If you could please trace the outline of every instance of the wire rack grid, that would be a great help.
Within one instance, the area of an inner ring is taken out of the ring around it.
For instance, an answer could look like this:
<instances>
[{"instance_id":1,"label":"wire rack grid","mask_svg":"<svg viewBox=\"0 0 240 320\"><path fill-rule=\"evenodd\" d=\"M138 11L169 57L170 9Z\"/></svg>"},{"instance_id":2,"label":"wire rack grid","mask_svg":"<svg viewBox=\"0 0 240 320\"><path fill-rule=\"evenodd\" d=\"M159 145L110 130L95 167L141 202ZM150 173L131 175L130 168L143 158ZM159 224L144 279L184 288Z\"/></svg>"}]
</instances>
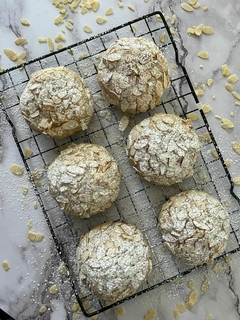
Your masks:
<instances>
[{"instance_id":1,"label":"wire rack grid","mask_svg":"<svg viewBox=\"0 0 240 320\"><path fill-rule=\"evenodd\" d=\"M0 103L8 121L12 128L12 133L48 225L60 256L68 268L68 274L78 302L84 314L89 317L111 308L125 301L187 274L194 269L175 260L164 248L157 224L157 217L163 203L170 197L183 190L196 189L205 191L219 199L229 213L231 228L231 233L227 249L224 255L233 253L240 250L239 240L240 236L239 228L240 224L239 209L240 200L234 192L234 188L231 177L222 157L206 118L203 112L197 108L198 100L185 67L180 63L177 46L162 13L154 12L66 48L4 71L0 76L0 89L4 97ZM148 37L157 44L167 59L170 67L171 75L171 84L164 94L162 102L156 109L143 114L130 116L130 122L132 126L146 117L160 112L177 114L185 119L189 113L193 112L198 115L198 120L191 122L201 141L201 150L194 167L194 175L181 183L173 186L164 188L156 186L141 180L129 164L125 150L126 146L126 139L131 127L123 132L118 130L119 121L123 115L120 111L113 108L102 98L100 88L97 81L97 67L100 57L114 40L124 37ZM99 300L90 293L84 295L78 283L77 268L75 252L81 236L97 225L107 221L119 221L134 224L143 232L152 252L153 269L145 284L141 286L135 294L113 304L107 304ZM113 205L103 213L94 216L88 219L81 219L68 216L61 211L49 194L46 176L47 165L53 161L62 149L72 142L77 143L87 142L100 144L106 148L118 162L122 174L122 178L119 195ZM49 67L53 67L63 65L79 74L89 86L93 94L95 105L95 112L88 130L60 140L51 139L33 131L28 127L19 110L19 98L29 79L32 72ZM23 151L28 148L33 152L30 157L26 158ZM164 43L160 42L159 37L165 32ZM218 157L214 158L212 154L212 149L216 149ZM91 308L84 302L91 300Z\"/></svg>"}]
</instances>

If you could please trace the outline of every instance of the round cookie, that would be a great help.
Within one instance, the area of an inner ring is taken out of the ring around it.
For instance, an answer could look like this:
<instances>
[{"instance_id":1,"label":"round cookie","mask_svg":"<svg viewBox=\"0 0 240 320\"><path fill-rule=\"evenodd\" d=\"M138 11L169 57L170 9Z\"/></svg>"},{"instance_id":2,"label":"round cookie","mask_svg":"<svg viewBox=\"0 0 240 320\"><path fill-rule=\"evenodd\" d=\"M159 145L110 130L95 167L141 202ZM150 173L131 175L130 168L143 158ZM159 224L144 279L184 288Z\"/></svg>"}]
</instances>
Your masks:
<instances>
[{"instance_id":1,"label":"round cookie","mask_svg":"<svg viewBox=\"0 0 240 320\"><path fill-rule=\"evenodd\" d=\"M218 256L222 254L226 247L229 237L230 227L228 214L217 199L202 191L190 190L178 194L170 198L163 206L159 216L159 226L163 240L166 246L174 256L183 262L190 265L200 265L204 263L208 263Z\"/></svg>"},{"instance_id":2,"label":"round cookie","mask_svg":"<svg viewBox=\"0 0 240 320\"><path fill-rule=\"evenodd\" d=\"M81 237L79 246L77 247L76 254L78 260L80 285L82 284L97 297L107 302L112 303L125 297L133 294L146 279L152 268L150 256L150 249L145 241L142 233L134 225L130 225L119 222L108 222L96 227L86 234Z\"/></svg>"},{"instance_id":3,"label":"round cookie","mask_svg":"<svg viewBox=\"0 0 240 320\"><path fill-rule=\"evenodd\" d=\"M56 201L62 210L69 214L84 218L89 217L99 212L103 212L106 208L110 207L112 203L116 198L118 194L121 176L117 163L110 153L103 147L98 145L85 143L87 144L71 144L67 149L63 150L60 154L49 167L47 175L49 186L49 192Z\"/></svg>"},{"instance_id":4,"label":"round cookie","mask_svg":"<svg viewBox=\"0 0 240 320\"><path fill-rule=\"evenodd\" d=\"M128 112L134 114L147 111L149 109L154 109L156 105L160 103L164 90L169 86L170 80L169 70L167 61L159 49L152 40L145 38L122 38L112 43L103 55L98 67L98 80L104 95L109 103L119 108L124 112Z\"/></svg>"},{"instance_id":5,"label":"round cookie","mask_svg":"<svg viewBox=\"0 0 240 320\"><path fill-rule=\"evenodd\" d=\"M128 137L127 144L127 151L129 158L129 163L134 167L141 177L148 181L159 185L166 186L181 182L183 179L193 175L193 166L198 155L200 147L198 137L191 125L189 120L185 120L173 114L158 114L143 120L132 129Z\"/></svg>"},{"instance_id":6,"label":"round cookie","mask_svg":"<svg viewBox=\"0 0 240 320\"><path fill-rule=\"evenodd\" d=\"M73 71L64 67L60 66L61 67L49 68L37 71L30 75L30 79L20 98L20 109L26 121L32 129L53 138L63 138L71 135L78 131L87 129L89 123L92 117L94 109L94 102L90 90L79 75Z\"/></svg>"}]
</instances>

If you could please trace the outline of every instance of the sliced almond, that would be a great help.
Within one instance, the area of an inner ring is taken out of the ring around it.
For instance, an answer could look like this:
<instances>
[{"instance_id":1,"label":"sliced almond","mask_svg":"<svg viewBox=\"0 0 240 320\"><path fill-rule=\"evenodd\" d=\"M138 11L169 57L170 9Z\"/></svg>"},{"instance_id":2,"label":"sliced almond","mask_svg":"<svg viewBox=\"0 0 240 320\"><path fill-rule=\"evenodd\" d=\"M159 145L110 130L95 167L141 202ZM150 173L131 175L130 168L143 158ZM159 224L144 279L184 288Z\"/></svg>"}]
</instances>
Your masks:
<instances>
[{"instance_id":1,"label":"sliced almond","mask_svg":"<svg viewBox=\"0 0 240 320\"><path fill-rule=\"evenodd\" d=\"M113 8L112 7L108 8L105 12L105 15L112 15L113 13Z\"/></svg>"},{"instance_id":2,"label":"sliced almond","mask_svg":"<svg viewBox=\"0 0 240 320\"><path fill-rule=\"evenodd\" d=\"M24 26L30 26L30 24L28 20L24 18L20 19L21 24Z\"/></svg>"},{"instance_id":3,"label":"sliced almond","mask_svg":"<svg viewBox=\"0 0 240 320\"><path fill-rule=\"evenodd\" d=\"M238 177L233 178L233 183L238 186L240 185L240 176Z\"/></svg>"},{"instance_id":4,"label":"sliced almond","mask_svg":"<svg viewBox=\"0 0 240 320\"><path fill-rule=\"evenodd\" d=\"M224 85L226 86L225 87L227 91L232 92L233 90L233 88L231 84L229 83L228 83Z\"/></svg>"},{"instance_id":5,"label":"sliced almond","mask_svg":"<svg viewBox=\"0 0 240 320\"><path fill-rule=\"evenodd\" d=\"M188 12L192 12L193 11L193 7L190 5L186 3L182 3L181 6L182 9Z\"/></svg>"},{"instance_id":6,"label":"sliced almond","mask_svg":"<svg viewBox=\"0 0 240 320\"><path fill-rule=\"evenodd\" d=\"M3 271L8 271L10 268L8 261L4 260L2 263L2 268L5 270Z\"/></svg>"},{"instance_id":7,"label":"sliced almond","mask_svg":"<svg viewBox=\"0 0 240 320\"><path fill-rule=\"evenodd\" d=\"M46 312L47 311L47 307L45 306L41 306L39 310L39 314L40 312L41 314Z\"/></svg>"},{"instance_id":8,"label":"sliced almond","mask_svg":"<svg viewBox=\"0 0 240 320\"><path fill-rule=\"evenodd\" d=\"M159 40L162 44L163 43L165 42L165 32L164 32L160 35Z\"/></svg>"},{"instance_id":9,"label":"sliced almond","mask_svg":"<svg viewBox=\"0 0 240 320\"><path fill-rule=\"evenodd\" d=\"M65 22L65 25L68 30L72 30L73 28L73 26L71 22L70 21L66 21L68 22Z\"/></svg>"},{"instance_id":10,"label":"sliced almond","mask_svg":"<svg viewBox=\"0 0 240 320\"><path fill-rule=\"evenodd\" d=\"M186 310L186 308L184 304L182 303L178 303L177 305L177 309L181 314L185 312Z\"/></svg>"},{"instance_id":11,"label":"sliced almond","mask_svg":"<svg viewBox=\"0 0 240 320\"><path fill-rule=\"evenodd\" d=\"M229 167L231 163L231 160L230 159L226 159L225 161L224 159L224 165L225 163L226 167Z\"/></svg>"},{"instance_id":12,"label":"sliced almond","mask_svg":"<svg viewBox=\"0 0 240 320\"><path fill-rule=\"evenodd\" d=\"M179 311L176 309L174 309L173 312L173 316L175 320L178 320L179 318Z\"/></svg>"},{"instance_id":13,"label":"sliced almond","mask_svg":"<svg viewBox=\"0 0 240 320\"><path fill-rule=\"evenodd\" d=\"M213 108L209 105L205 104L203 105L203 109L202 109L204 113L204 114L209 113L212 109Z\"/></svg>"},{"instance_id":14,"label":"sliced almond","mask_svg":"<svg viewBox=\"0 0 240 320\"><path fill-rule=\"evenodd\" d=\"M210 78L207 80L207 84L209 88L212 84L213 82L213 79Z\"/></svg>"},{"instance_id":15,"label":"sliced almond","mask_svg":"<svg viewBox=\"0 0 240 320\"><path fill-rule=\"evenodd\" d=\"M154 319L157 313L155 309L149 309L147 314L144 316L144 320L150 320Z\"/></svg>"},{"instance_id":16,"label":"sliced almond","mask_svg":"<svg viewBox=\"0 0 240 320\"><path fill-rule=\"evenodd\" d=\"M188 0L188 3L192 6L196 4L197 0Z\"/></svg>"},{"instance_id":17,"label":"sliced almond","mask_svg":"<svg viewBox=\"0 0 240 320\"><path fill-rule=\"evenodd\" d=\"M28 43L27 39L25 38L18 38L13 42L17 45L21 45L21 46Z\"/></svg>"},{"instance_id":18,"label":"sliced almond","mask_svg":"<svg viewBox=\"0 0 240 320\"><path fill-rule=\"evenodd\" d=\"M58 293L58 289L56 285L54 285L49 288L49 292L52 294L54 294Z\"/></svg>"},{"instance_id":19,"label":"sliced almond","mask_svg":"<svg viewBox=\"0 0 240 320\"><path fill-rule=\"evenodd\" d=\"M57 46L57 50L61 50L63 48L63 44L62 43L58 43Z\"/></svg>"},{"instance_id":20,"label":"sliced almond","mask_svg":"<svg viewBox=\"0 0 240 320\"><path fill-rule=\"evenodd\" d=\"M135 11L135 9L132 5L128 4L127 6L129 10L130 9L131 11Z\"/></svg>"},{"instance_id":21,"label":"sliced almond","mask_svg":"<svg viewBox=\"0 0 240 320\"><path fill-rule=\"evenodd\" d=\"M203 11L207 11L208 10L208 6L204 6L203 9Z\"/></svg>"},{"instance_id":22,"label":"sliced almond","mask_svg":"<svg viewBox=\"0 0 240 320\"><path fill-rule=\"evenodd\" d=\"M101 25L102 24L106 22L108 20L104 17L99 16L96 18L96 22Z\"/></svg>"},{"instance_id":23,"label":"sliced almond","mask_svg":"<svg viewBox=\"0 0 240 320\"><path fill-rule=\"evenodd\" d=\"M219 158L219 156L216 149L213 149L211 152L212 156L215 158Z\"/></svg>"},{"instance_id":24,"label":"sliced almond","mask_svg":"<svg viewBox=\"0 0 240 320\"><path fill-rule=\"evenodd\" d=\"M225 64L221 66L222 74L225 76L229 76L231 72L227 65Z\"/></svg>"},{"instance_id":25,"label":"sliced almond","mask_svg":"<svg viewBox=\"0 0 240 320\"><path fill-rule=\"evenodd\" d=\"M10 60L15 61L17 60L17 56L16 52L11 49L7 48L5 48L4 51L5 54Z\"/></svg>"},{"instance_id":26,"label":"sliced almond","mask_svg":"<svg viewBox=\"0 0 240 320\"><path fill-rule=\"evenodd\" d=\"M188 301L189 302L193 305L195 305L196 302L198 298L198 294L196 290L194 290L189 294Z\"/></svg>"},{"instance_id":27,"label":"sliced almond","mask_svg":"<svg viewBox=\"0 0 240 320\"><path fill-rule=\"evenodd\" d=\"M235 102L235 104L236 106L240 106L240 102Z\"/></svg>"},{"instance_id":28,"label":"sliced almond","mask_svg":"<svg viewBox=\"0 0 240 320\"><path fill-rule=\"evenodd\" d=\"M92 6L92 10L95 12L98 10L99 6L99 1L95 1Z\"/></svg>"},{"instance_id":29,"label":"sliced almond","mask_svg":"<svg viewBox=\"0 0 240 320\"><path fill-rule=\"evenodd\" d=\"M63 22L63 21L67 16L68 15L66 12L65 14L61 14L54 18L54 24L57 25L58 25Z\"/></svg>"},{"instance_id":30,"label":"sliced almond","mask_svg":"<svg viewBox=\"0 0 240 320\"><path fill-rule=\"evenodd\" d=\"M199 140L202 142L206 142L210 143L212 141L211 138L210 134L208 133L203 133L203 134L199 136Z\"/></svg>"},{"instance_id":31,"label":"sliced almond","mask_svg":"<svg viewBox=\"0 0 240 320\"><path fill-rule=\"evenodd\" d=\"M87 25L83 26L83 28L84 32L88 33L92 33L92 29L88 26Z\"/></svg>"},{"instance_id":32,"label":"sliced almond","mask_svg":"<svg viewBox=\"0 0 240 320\"><path fill-rule=\"evenodd\" d=\"M202 34L203 30L204 24L201 24L197 26L194 30L195 35L200 36Z\"/></svg>"},{"instance_id":33,"label":"sliced almond","mask_svg":"<svg viewBox=\"0 0 240 320\"><path fill-rule=\"evenodd\" d=\"M193 28L188 28L187 31L188 34L195 34L195 29Z\"/></svg>"},{"instance_id":34,"label":"sliced almond","mask_svg":"<svg viewBox=\"0 0 240 320\"><path fill-rule=\"evenodd\" d=\"M196 4L192 6L194 9L198 9L200 7L200 3L198 2L196 2Z\"/></svg>"},{"instance_id":35,"label":"sliced almond","mask_svg":"<svg viewBox=\"0 0 240 320\"><path fill-rule=\"evenodd\" d=\"M207 51L199 51L198 53L198 57L202 58L203 59L208 59L209 57L209 55Z\"/></svg>"},{"instance_id":36,"label":"sliced almond","mask_svg":"<svg viewBox=\"0 0 240 320\"><path fill-rule=\"evenodd\" d=\"M238 81L239 79L236 74L234 74L230 75L227 79L228 83L232 84Z\"/></svg>"},{"instance_id":37,"label":"sliced almond","mask_svg":"<svg viewBox=\"0 0 240 320\"><path fill-rule=\"evenodd\" d=\"M81 8L81 14L84 14L88 12L88 10L85 6Z\"/></svg>"},{"instance_id":38,"label":"sliced almond","mask_svg":"<svg viewBox=\"0 0 240 320\"><path fill-rule=\"evenodd\" d=\"M22 52L17 55L17 60L19 61L25 59L25 58L27 54L27 52L25 51Z\"/></svg>"},{"instance_id":39,"label":"sliced almond","mask_svg":"<svg viewBox=\"0 0 240 320\"><path fill-rule=\"evenodd\" d=\"M171 20L171 23L172 25L175 24L176 20L177 22L177 17L174 13Z\"/></svg>"},{"instance_id":40,"label":"sliced almond","mask_svg":"<svg viewBox=\"0 0 240 320\"><path fill-rule=\"evenodd\" d=\"M58 34L56 38L53 40L57 43L67 40L66 39L62 34Z\"/></svg>"},{"instance_id":41,"label":"sliced almond","mask_svg":"<svg viewBox=\"0 0 240 320\"><path fill-rule=\"evenodd\" d=\"M197 114L193 112L187 114L187 119L194 121L200 120L199 119L199 118L198 114Z\"/></svg>"},{"instance_id":42,"label":"sliced almond","mask_svg":"<svg viewBox=\"0 0 240 320\"><path fill-rule=\"evenodd\" d=\"M235 126L234 125L230 120L223 118L221 120L221 127L224 129L231 129Z\"/></svg>"},{"instance_id":43,"label":"sliced almond","mask_svg":"<svg viewBox=\"0 0 240 320\"><path fill-rule=\"evenodd\" d=\"M47 43L47 38L39 37L38 40L39 43Z\"/></svg>"},{"instance_id":44,"label":"sliced almond","mask_svg":"<svg viewBox=\"0 0 240 320\"><path fill-rule=\"evenodd\" d=\"M210 26L203 26L202 31L203 33L207 35L211 35L213 32L213 28Z\"/></svg>"},{"instance_id":45,"label":"sliced almond","mask_svg":"<svg viewBox=\"0 0 240 320\"><path fill-rule=\"evenodd\" d=\"M240 154L240 143L236 141L235 141L233 142L232 143L232 147L233 151L237 153L239 156Z\"/></svg>"},{"instance_id":46,"label":"sliced almond","mask_svg":"<svg viewBox=\"0 0 240 320\"><path fill-rule=\"evenodd\" d=\"M123 8L124 6L124 4L120 1L117 2L119 8Z\"/></svg>"},{"instance_id":47,"label":"sliced almond","mask_svg":"<svg viewBox=\"0 0 240 320\"><path fill-rule=\"evenodd\" d=\"M240 100L240 96L237 92L233 91L232 90L232 95L238 100Z\"/></svg>"},{"instance_id":48,"label":"sliced almond","mask_svg":"<svg viewBox=\"0 0 240 320\"><path fill-rule=\"evenodd\" d=\"M22 175L24 172L23 168L16 164L12 164L10 167L10 170L13 174L18 175Z\"/></svg>"},{"instance_id":49,"label":"sliced almond","mask_svg":"<svg viewBox=\"0 0 240 320\"><path fill-rule=\"evenodd\" d=\"M54 49L54 44L51 38L47 38L47 42L49 47L49 51L52 52Z\"/></svg>"},{"instance_id":50,"label":"sliced almond","mask_svg":"<svg viewBox=\"0 0 240 320\"><path fill-rule=\"evenodd\" d=\"M204 91L201 89L199 89L195 91L196 95L199 96L203 96L204 95Z\"/></svg>"},{"instance_id":51,"label":"sliced almond","mask_svg":"<svg viewBox=\"0 0 240 320\"><path fill-rule=\"evenodd\" d=\"M204 292L206 292L209 287L210 281L207 279L205 279L202 283L201 287L201 291Z\"/></svg>"}]
</instances>

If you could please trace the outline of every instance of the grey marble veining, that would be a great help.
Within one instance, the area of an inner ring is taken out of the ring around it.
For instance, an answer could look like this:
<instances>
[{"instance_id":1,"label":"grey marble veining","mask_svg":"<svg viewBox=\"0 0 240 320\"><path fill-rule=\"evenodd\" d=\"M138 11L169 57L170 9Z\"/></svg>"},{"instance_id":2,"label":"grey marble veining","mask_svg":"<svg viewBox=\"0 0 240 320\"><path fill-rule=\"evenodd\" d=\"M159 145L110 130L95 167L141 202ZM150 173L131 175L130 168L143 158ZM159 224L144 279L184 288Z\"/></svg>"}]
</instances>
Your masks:
<instances>
[{"instance_id":1,"label":"grey marble veining","mask_svg":"<svg viewBox=\"0 0 240 320\"><path fill-rule=\"evenodd\" d=\"M57 272L61 261L57 253L47 225L40 208L34 209L33 204L37 200L30 183L25 177L13 177L9 169L12 163L22 164L22 160L15 145L11 130L2 114L0 114L0 132L2 136L0 144L3 148L0 163L1 180L0 185L0 265L3 260L9 261L10 269L6 272L0 266L0 307L16 319L42 319L46 320L85 319L80 313L71 311L74 299L74 294L67 276ZM106 24L100 26L95 23L96 15L90 14L70 13L69 17L74 21L74 31L66 31L66 45L71 45L87 37L81 28L87 24L93 26L93 35L148 13L159 10L169 17L169 25L173 14L177 15L177 21L172 26L175 32L174 38L178 46L180 61L185 65L193 83L206 84L207 78L213 78L212 87L206 87L204 96L200 97L201 102L212 105L212 112L207 116L224 158L231 158L230 172L233 177L240 175L239 156L232 151L231 141L239 141L239 113L240 108L234 104L235 100L225 89L226 78L221 75L221 65L227 63L233 73L240 77L239 65L240 33L240 3L221 0L217 2L201 1L201 7L189 13L180 8L181 1L151 0L147 3L137 0L130 1L136 10L132 11L126 8L128 1L122 1L126 7L120 10L114 1L102 1L97 15L103 16L106 9L111 6L114 8L114 15L109 17ZM183 302L189 293L187 283L190 279L194 280L196 290L200 293L201 282L207 278L210 282L209 288L204 294L200 294L192 312L187 311L178 318L185 320L204 320L209 313L216 319L240 320L239 304L240 290L240 253L232 254L230 265L220 260L222 269L217 275L211 266L201 268L184 277L177 283L162 286L123 304L126 314L120 319L127 320L142 319L150 308L156 309L157 313L156 319L173 319L173 312L178 302ZM55 37L64 26L56 27L52 20L58 15L58 11L48 0L36 1L11 1L1 0L0 6L0 65L6 69L16 65L3 54L3 48L11 48L19 52L26 49L27 61L49 53L47 44L38 44L37 37ZM187 34L187 28L201 23L212 26L215 32L212 36L203 35L198 37ZM32 243L27 238L27 223L29 219L33 221L33 231L44 233L44 240L40 243ZM215 115L230 119L235 125L233 130L226 131L221 128L220 121ZM14 45L15 37L26 37L29 43L22 48ZM111 311L106 314L100 314L97 319L106 320L114 320L118 318ZM196 56L199 50L209 51L209 59L205 61ZM0 91L7 87L11 80L6 74L0 83ZM27 197L22 197L21 185L26 185L30 188ZM60 291L54 295L49 293L49 288L56 283ZM30 21L31 27L25 27L20 24L20 19L24 17ZM232 222L240 226L238 211ZM232 239L229 247L234 246L239 239L239 232L236 239ZM39 310L44 304L48 310L40 315ZM240 94L239 81L233 87ZM203 11L203 6L208 6L208 10ZM239 195L239 187L234 188ZM10 102L13 97L6 97Z\"/></svg>"}]
</instances>

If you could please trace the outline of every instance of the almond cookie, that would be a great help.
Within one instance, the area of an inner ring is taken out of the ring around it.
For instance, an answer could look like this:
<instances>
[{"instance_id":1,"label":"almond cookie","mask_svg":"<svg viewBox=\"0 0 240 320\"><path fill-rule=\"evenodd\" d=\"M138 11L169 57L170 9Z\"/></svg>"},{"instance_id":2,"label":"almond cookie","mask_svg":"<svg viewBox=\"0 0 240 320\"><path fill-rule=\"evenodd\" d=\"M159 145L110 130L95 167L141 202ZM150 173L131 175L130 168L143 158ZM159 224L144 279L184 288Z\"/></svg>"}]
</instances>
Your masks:
<instances>
[{"instance_id":1,"label":"almond cookie","mask_svg":"<svg viewBox=\"0 0 240 320\"><path fill-rule=\"evenodd\" d=\"M173 114L157 114L152 117L143 120L132 129L128 137L127 144L127 151L129 158L129 163L134 167L141 177L148 181L159 185L166 186L181 182L183 179L193 175L193 166L198 155L200 149L198 137L191 125L189 120L185 120Z\"/></svg>"},{"instance_id":2,"label":"almond cookie","mask_svg":"<svg viewBox=\"0 0 240 320\"><path fill-rule=\"evenodd\" d=\"M76 254L78 260L80 285L85 287L97 297L109 303L112 303L125 297L133 294L146 279L152 268L150 256L150 250L141 232L134 225L130 225L119 222L108 222L96 227L86 234L81 237L79 246L77 247Z\"/></svg>"},{"instance_id":3,"label":"almond cookie","mask_svg":"<svg viewBox=\"0 0 240 320\"><path fill-rule=\"evenodd\" d=\"M224 209L218 200L203 191L189 190L178 194L170 198L163 206L159 216L159 226L163 240L166 246L174 256L183 262L190 265L199 265L210 262L215 258L223 253L226 247L229 238L230 226L228 213Z\"/></svg>"},{"instance_id":4,"label":"almond cookie","mask_svg":"<svg viewBox=\"0 0 240 320\"><path fill-rule=\"evenodd\" d=\"M62 210L69 214L84 218L89 217L99 212L103 212L106 208L110 207L112 203L116 198L118 194L121 176L117 163L110 153L104 147L93 144L84 143L78 145L72 144L59 155L49 167L47 175L49 186L49 192L56 201Z\"/></svg>"},{"instance_id":5,"label":"almond cookie","mask_svg":"<svg viewBox=\"0 0 240 320\"><path fill-rule=\"evenodd\" d=\"M63 138L71 135L78 131L87 129L89 123L92 117L94 109L94 102L90 90L79 75L73 71L64 67L60 66L61 67L49 68L37 71L32 74L29 81L20 98L20 109L26 121L33 130L44 134L47 136L54 138Z\"/></svg>"},{"instance_id":6,"label":"almond cookie","mask_svg":"<svg viewBox=\"0 0 240 320\"><path fill-rule=\"evenodd\" d=\"M103 56L98 66L98 80L104 95L109 103L119 108L124 112L128 112L134 114L147 111L149 109L154 109L156 105L160 103L164 90L169 86L170 80L169 70L167 61L159 49L152 40L145 38L122 38L112 43Z\"/></svg>"}]
</instances>

